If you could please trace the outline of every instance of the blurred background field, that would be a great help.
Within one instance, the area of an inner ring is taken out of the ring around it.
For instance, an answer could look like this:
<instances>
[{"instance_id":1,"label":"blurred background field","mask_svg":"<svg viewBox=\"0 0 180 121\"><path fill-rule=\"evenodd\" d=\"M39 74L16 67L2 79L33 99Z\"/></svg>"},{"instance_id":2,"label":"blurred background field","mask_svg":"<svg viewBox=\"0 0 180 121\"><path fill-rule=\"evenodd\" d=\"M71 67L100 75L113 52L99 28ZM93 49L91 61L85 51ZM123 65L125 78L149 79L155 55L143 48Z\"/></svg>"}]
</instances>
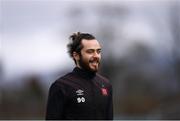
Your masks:
<instances>
[{"instance_id":1,"label":"blurred background field","mask_svg":"<svg viewBox=\"0 0 180 121\"><path fill-rule=\"evenodd\" d=\"M66 46L70 34L77 31L90 33L96 36L102 45L102 61L100 73L109 78L113 86L114 110L114 119L161 119L180 119L180 26L180 0L86 0L0 0L0 91L0 119L44 119L48 90L52 82L59 77L71 71L74 66L73 62L67 53Z\"/></svg>"}]
</instances>

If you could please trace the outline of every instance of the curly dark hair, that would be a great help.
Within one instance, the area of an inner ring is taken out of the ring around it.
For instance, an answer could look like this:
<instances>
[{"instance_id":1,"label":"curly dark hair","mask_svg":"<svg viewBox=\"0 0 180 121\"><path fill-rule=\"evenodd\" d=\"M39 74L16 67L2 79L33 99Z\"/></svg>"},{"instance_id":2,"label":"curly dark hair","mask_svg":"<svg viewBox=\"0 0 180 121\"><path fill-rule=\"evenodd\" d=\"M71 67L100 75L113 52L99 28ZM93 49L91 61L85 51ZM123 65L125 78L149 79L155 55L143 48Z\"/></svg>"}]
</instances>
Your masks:
<instances>
[{"instance_id":1,"label":"curly dark hair","mask_svg":"<svg viewBox=\"0 0 180 121\"><path fill-rule=\"evenodd\" d=\"M70 43L67 44L68 52L71 58L72 57L74 59L75 65L76 63L76 62L74 58L73 57L73 52L78 52L76 53L82 54L80 52L83 47L81 43L81 42L83 39L90 40L96 39L92 34L86 33L76 32L78 33L74 33L68 38L70 39Z\"/></svg>"}]
</instances>

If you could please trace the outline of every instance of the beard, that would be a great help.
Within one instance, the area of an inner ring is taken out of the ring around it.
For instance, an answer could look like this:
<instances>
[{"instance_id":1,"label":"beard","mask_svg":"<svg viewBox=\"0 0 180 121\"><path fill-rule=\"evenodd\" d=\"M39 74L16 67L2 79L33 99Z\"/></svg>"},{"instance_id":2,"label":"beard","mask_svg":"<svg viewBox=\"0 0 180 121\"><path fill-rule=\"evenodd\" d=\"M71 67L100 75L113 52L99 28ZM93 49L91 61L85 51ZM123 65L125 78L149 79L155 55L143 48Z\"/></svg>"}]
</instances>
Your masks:
<instances>
[{"instance_id":1,"label":"beard","mask_svg":"<svg viewBox=\"0 0 180 121\"><path fill-rule=\"evenodd\" d=\"M80 57L79 64L81 68L87 71L95 73L98 71L100 63L100 60L97 58L90 58L90 59L86 61L85 58L84 60L81 54Z\"/></svg>"}]
</instances>

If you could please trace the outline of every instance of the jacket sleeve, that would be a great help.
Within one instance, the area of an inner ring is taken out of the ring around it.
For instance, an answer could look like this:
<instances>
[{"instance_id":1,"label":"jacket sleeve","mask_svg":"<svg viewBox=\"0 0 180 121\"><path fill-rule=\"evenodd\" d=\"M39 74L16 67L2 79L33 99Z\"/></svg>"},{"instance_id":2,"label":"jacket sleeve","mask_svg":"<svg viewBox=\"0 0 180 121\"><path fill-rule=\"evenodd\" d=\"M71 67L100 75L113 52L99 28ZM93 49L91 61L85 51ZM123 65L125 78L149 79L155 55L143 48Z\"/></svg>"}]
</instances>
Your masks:
<instances>
[{"instance_id":1,"label":"jacket sleeve","mask_svg":"<svg viewBox=\"0 0 180 121\"><path fill-rule=\"evenodd\" d=\"M112 86L110 86L110 93L108 101L107 112L107 119L109 120L113 120L113 98L112 93L113 95L112 90Z\"/></svg>"},{"instance_id":2,"label":"jacket sleeve","mask_svg":"<svg viewBox=\"0 0 180 121\"><path fill-rule=\"evenodd\" d=\"M60 85L55 82L55 83L52 84L49 90L48 101L47 100L46 115L46 120L58 120L63 119L63 111L65 100L65 96Z\"/></svg>"}]
</instances>

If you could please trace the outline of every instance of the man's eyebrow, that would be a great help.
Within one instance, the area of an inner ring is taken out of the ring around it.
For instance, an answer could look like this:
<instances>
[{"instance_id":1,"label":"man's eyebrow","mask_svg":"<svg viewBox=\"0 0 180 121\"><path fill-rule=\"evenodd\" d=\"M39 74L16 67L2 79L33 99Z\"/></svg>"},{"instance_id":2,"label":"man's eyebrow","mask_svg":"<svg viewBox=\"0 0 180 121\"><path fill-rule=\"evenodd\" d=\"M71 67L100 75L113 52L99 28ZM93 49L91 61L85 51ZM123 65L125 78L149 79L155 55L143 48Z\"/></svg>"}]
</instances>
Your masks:
<instances>
[{"instance_id":1,"label":"man's eyebrow","mask_svg":"<svg viewBox=\"0 0 180 121\"><path fill-rule=\"evenodd\" d=\"M103 50L100 48L96 49L86 49L89 50Z\"/></svg>"}]
</instances>

